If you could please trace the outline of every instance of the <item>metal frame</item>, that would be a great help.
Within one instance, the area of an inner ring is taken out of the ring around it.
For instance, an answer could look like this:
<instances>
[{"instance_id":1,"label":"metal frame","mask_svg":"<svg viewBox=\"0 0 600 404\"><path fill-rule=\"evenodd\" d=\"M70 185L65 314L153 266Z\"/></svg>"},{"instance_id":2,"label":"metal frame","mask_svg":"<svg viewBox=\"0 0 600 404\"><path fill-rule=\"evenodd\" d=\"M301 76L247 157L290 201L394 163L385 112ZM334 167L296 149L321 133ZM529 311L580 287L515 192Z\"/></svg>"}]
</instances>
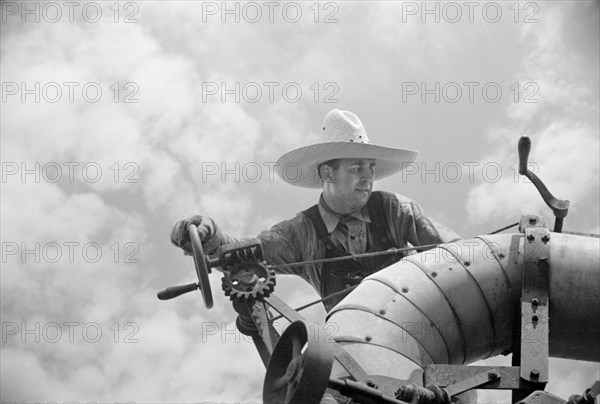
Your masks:
<instances>
[{"instance_id":1,"label":"metal frame","mask_svg":"<svg viewBox=\"0 0 600 404\"><path fill-rule=\"evenodd\" d=\"M436 386L442 389L443 394L435 394L430 390L416 386L407 387L403 393L426 397L432 402L439 401L472 389L507 389L513 391L513 402L518 403L536 391L543 390L548 380L548 299L550 251L550 232L545 226L540 216L523 216L520 223L520 229L524 236L524 250L520 323L515 341L519 341L513 352L513 366L507 367L474 366L458 365L429 365L424 370L424 386ZM291 322L305 320L300 314L275 295L271 294L254 304L249 310L234 304L244 323L253 322L255 331L249 333L254 339L255 345L266 367L277 341L280 336L271 324L268 308L272 308ZM331 387L352 395L353 391L360 396L372 400L386 402L402 402L383 395L384 391L388 394L393 383L385 380L382 386L376 385L377 377L368 375L356 361L339 345L334 344L334 357L351 376L348 380L330 380ZM372 396L379 386L379 398ZM396 394L397 398L403 394L400 388Z\"/></svg>"}]
</instances>

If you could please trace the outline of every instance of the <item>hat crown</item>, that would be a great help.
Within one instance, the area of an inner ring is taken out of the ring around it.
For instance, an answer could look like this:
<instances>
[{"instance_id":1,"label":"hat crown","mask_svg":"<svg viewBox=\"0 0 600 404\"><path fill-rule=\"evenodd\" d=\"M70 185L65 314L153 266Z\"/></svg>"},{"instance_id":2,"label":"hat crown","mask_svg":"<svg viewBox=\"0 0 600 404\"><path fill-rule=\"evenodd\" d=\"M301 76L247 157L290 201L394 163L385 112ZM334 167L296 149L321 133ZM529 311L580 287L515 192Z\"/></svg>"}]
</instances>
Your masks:
<instances>
[{"instance_id":1,"label":"hat crown","mask_svg":"<svg viewBox=\"0 0 600 404\"><path fill-rule=\"evenodd\" d=\"M370 142L365 128L358 116L349 111L343 111L338 109L334 109L327 114L323 122L322 143L343 142L362 143L369 144Z\"/></svg>"}]
</instances>

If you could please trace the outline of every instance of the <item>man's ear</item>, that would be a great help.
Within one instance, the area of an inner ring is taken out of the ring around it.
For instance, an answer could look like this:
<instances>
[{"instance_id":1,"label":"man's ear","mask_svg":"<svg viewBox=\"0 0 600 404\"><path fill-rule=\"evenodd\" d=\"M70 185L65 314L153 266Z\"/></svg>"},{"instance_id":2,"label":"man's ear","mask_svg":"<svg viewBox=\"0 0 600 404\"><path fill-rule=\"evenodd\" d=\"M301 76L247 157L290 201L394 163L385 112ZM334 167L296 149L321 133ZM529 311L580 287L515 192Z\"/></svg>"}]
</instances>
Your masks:
<instances>
[{"instance_id":1,"label":"man's ear","mask_svg":"<svg viewBox=\"0 0 600 404\"><path fill-rule=\"evenodd\" d=\"M325 164L323 165L322 165L320 169L321 169L320 173L322 178L324 182L330 182L335 179L335 173L337 170L333 167L329 165Z\"/></svg>"}]
</instances>

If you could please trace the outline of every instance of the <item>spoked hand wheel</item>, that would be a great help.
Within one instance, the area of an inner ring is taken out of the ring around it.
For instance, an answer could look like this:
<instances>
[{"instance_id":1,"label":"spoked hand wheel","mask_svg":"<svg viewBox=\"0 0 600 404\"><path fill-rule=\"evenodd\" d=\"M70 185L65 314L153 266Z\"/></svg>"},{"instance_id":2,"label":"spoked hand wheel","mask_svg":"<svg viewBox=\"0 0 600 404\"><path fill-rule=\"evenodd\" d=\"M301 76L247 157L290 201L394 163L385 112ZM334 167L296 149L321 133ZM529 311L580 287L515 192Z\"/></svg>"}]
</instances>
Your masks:
<instances>
[{"instance_id":1,"label":"spoked hand wheel","mask_svg":"<svg viewBox=\"0 0 600 404\"><path fill-rule=\"evenodd\" d=\"M300 320L289 325L278 341L268 365L263 388L263 402L270 404L319 404L328 384L333 362L333 346L316 339L309 341L306 324Z\"/></svg>"},{"instance_id":2,"label":"spoked hand wheel","mask_svg":"<svg viewBox=\"0 0 600 404\"><path fill-rule=\"evenodd\" d=\"M210 271L208 262L204 254L202 245L198 230L194 224L190 224L188 227L188 231L192 245L194 262L198 279L198 287L202 294L205 305L208 309L213 308L213 298L208 275Z\"/></svg>"}]
</instances>

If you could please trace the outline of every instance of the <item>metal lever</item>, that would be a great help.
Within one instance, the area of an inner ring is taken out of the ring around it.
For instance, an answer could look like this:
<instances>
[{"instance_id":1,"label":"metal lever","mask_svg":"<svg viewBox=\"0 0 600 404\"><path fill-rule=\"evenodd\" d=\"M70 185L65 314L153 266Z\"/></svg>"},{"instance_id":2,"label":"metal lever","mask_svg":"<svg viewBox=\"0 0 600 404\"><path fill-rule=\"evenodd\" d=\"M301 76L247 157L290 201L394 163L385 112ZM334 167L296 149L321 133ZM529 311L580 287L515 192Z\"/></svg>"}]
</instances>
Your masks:
<instances>
[{"instance_id":1,"label":"metal lever","mask_svg":"<svg viewBox=\"0 0 600 404\"><path fill-rule=\"evenodd\" d=\"M519 140L518 144L519 162L519 174L524 175L535 185L547 206L551 208L556 219L554 227L554 232L561 232L562 230L563 220L567 215L570 204L569 200L560 200L553 196L541 180L531 171L527 169L529 153L531 149L531 142L530 138L526 136L522 136Z\"/></svg>"}]
</instances>

